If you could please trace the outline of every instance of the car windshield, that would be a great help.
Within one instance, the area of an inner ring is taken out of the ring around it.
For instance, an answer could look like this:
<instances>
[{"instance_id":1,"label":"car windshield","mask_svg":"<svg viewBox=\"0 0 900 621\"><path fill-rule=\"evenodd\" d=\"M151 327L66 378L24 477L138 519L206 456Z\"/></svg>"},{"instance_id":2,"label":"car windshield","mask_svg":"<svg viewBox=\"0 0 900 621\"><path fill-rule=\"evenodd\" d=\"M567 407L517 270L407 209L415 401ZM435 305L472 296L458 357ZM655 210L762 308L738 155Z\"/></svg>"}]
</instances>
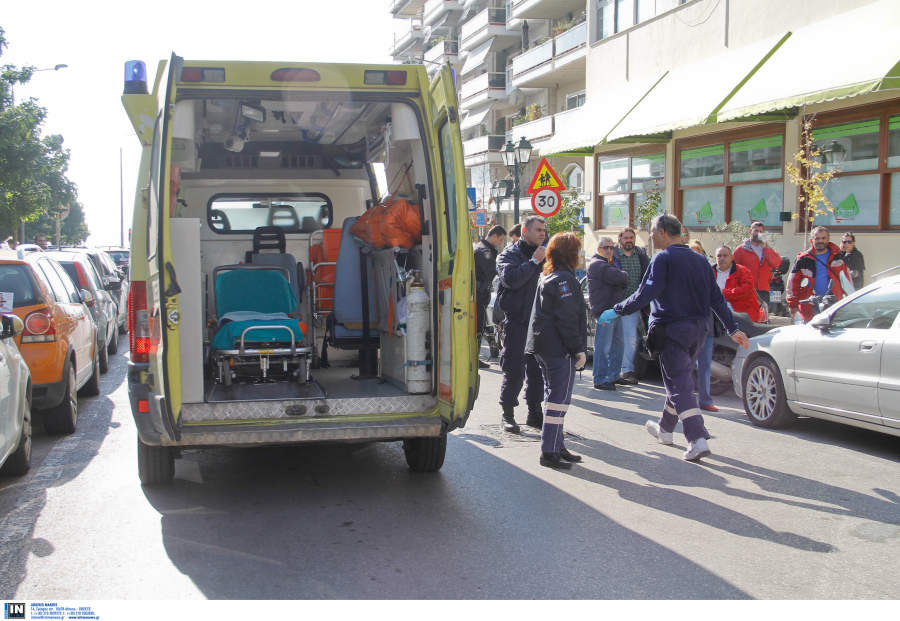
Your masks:
<instances>
[{"instance_id":1,"label":"car windshield","mask_svg":"<svg viewBox=\"0 0 900 621\"><path fill-rule=\"evenodd\" d=\"M838 309L832 317L831 326L835 328L868 328L889 329L900 312L900 283L877 288L861 295Z\"/></svg>"},{"instance_id":2,"label":"car windshield","mask_svg":"<svg viewBox=\"0 0 900 621\"><path fill-rule=\"evenodd\" d=\"M117 262L128 262L129 258L129 253L126 251L105 251Z\"/></svg>"},{"instance_id":3,"label":"car windshield","mask_svg":"<svg viewBox=\"0 0 900 621\"><path fill-rule=\"evenodd\" d=\"M32 280L28 274L26 267L18 265L0 265L0 294L4 299L0 306L8 309L10 298L12 302L11 307L15 308L34 305L40 303L32 285Z\"/></svg>"}]
</instances>

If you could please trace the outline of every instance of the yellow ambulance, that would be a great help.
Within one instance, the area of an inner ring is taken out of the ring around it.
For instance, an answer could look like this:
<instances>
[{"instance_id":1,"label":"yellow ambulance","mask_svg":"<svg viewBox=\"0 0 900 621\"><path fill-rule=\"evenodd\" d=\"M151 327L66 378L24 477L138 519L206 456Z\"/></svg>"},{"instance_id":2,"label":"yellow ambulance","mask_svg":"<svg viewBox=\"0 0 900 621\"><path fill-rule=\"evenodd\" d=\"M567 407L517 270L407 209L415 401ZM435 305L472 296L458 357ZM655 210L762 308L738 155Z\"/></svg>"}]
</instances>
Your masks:
<instances>
[{"instance_id":1,"label":"yellow ambulance","mask_svg":"<svg viewBox=\"0 0 900 621\"><path fill-rule=\"evenodd\" d=\"M142 61L126 62L123 104L142 146L131 234L129 313L130 357L127 386L138 431L139 478L145 486L170 482L182 448L342 442L400 442L412 471L436 471L443 465L448 432L464 425L478 393L473 261L458 107L451 68L443 65L430 82L424 66L190 61L175 55L159 64L152 84Z\"/></svg>"}]
</instances>

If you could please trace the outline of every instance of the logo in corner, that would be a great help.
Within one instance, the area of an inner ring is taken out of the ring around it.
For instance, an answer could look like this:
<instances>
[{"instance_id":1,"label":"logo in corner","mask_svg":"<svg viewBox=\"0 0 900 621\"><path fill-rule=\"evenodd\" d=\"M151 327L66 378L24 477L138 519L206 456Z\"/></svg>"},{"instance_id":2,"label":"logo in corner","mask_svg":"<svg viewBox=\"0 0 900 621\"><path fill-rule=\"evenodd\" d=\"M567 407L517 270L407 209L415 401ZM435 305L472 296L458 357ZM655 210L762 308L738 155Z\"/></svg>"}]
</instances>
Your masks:
<instances>
[{"instance_id":1,"label":"logo in corner","mask_svg":"<svg viewBox=\"0 0 900 621\"><path fill-rule=\"evenodd\" d=\"M4 619L25 619L26 617L25 613L26 605L25 603L4 603Z\"/></svg>"}]
</instances>

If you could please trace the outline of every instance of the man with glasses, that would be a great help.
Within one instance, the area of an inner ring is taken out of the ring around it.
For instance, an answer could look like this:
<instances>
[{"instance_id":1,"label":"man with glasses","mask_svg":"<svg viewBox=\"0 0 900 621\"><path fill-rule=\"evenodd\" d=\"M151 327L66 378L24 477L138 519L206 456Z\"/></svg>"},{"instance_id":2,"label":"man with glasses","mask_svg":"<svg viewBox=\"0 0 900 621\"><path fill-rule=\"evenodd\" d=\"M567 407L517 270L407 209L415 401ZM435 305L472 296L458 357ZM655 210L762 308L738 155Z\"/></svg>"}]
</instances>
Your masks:
<instances>
[{"instance_id":1,"label":"man with glasses","mask_svg":"<svg viewBox=\"0 0 900 621\"><path fill-rule=\"evenodd\" d=\"M593 318L599 318L601 314L623 300L625 287L629 284L629 274L614 263L614 241L608 237L602 237L598 244L598 251L587 266L587 277L590 309ZM615 391L622 364L624 344L622 318L616 317L604 324L597 322L594 340L593 365L593 381L595 389Z\"/></svg>"},{"instance_id":2,"label":"man with glasses","mask_svg":"<svg viewBox=\"0 0 900 621\"><path fill-rule=\"evenodd\" d=\"M734 250L733 255L734 262L749 269L754 280L756 292L767 310L770 300L770 283L772 276L772 269L777 269L781 263L781 256L767 245L767 238L764 224L760 222L753 222L750 227L750 237L744 241L742 245Z\"/></svg>"},{"instance_id":3,"label":"man with glasses","mask_svg":"<svg viewBox=\"0 0 900 621\"><path fill-rule=\"evenodd\" d=\"M620 269L628 274L628 283L623 290L623 297L628 298L636 291L642 281L650 262L648 255L642 248L635 246L636 234L633 228L627 227L618 233L618 243L613 254L613 261L617 263ZM634 371L634 359L637 351L638 325L640 318L640 312L620 317L624 342L621 370L621 377L616 383L623 385L635 385L639 383Z\"/></svg>"},{"instance_id":4,"label":"man with glasses","mask_svg":"<svg viewBox=\"0 0 900 621\"><path fill-rule=\"evenodd\" d=\"M855 237L851 232L847 232L842 236L841 248L844 262L848 269L853 281L854 288L859 291L864 285L864 272L866 268L863 254L855 247Z\"/></svg>"}]
</instances>

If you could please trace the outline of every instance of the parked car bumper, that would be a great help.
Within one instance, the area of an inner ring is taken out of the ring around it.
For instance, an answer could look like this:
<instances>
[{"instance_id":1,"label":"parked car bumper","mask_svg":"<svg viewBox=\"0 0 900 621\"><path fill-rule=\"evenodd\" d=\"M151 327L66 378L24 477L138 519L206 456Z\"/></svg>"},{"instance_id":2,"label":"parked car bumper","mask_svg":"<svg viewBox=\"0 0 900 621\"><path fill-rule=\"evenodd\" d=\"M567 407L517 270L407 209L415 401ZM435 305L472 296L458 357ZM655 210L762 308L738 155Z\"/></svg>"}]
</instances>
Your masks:
<instances>
[{"instance_id":1,"label":"parked car bumper","mask_svg":"<svg viewBox=\"0 0 900 621\"><path fill-rule=\"evenodd\" d=\"M33 384L32 391L32 408L44 410L55 407L60 404L65 396L66 390L66 381L62 379L59 381L40 384Z\"/></svg>"}]
</instances>

